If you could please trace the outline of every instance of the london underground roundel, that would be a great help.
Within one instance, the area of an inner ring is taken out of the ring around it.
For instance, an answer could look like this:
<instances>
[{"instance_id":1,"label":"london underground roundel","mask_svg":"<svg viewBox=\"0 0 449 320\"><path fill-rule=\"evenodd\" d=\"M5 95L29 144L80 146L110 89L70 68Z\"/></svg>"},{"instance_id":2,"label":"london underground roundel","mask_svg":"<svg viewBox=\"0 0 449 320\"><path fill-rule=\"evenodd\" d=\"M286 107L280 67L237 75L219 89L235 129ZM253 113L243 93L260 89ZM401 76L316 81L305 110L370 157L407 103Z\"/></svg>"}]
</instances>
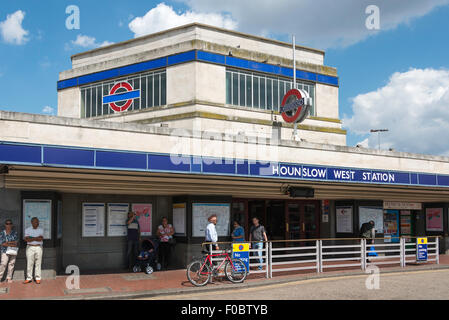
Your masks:
<instances>
[{"instance_id":1,"label":"london underground roundel","mask_svg":"<svg viewBox=\"0 0 449 320\"><path fill-rule=\"evenodd\" d=\"M285 95L282 101L280 111L283 118L287 123L293 123L302 122L306 117L308 113L310 106L308 93L303 90L291 89Z\"/></svg>"},{"instance_id":2,"label":"london underground roundel","mask_svg":"<svg viewBox=\"0 0 449 320\"><path fill-rule=\"evenodd\" d=\"M109 104L110 108L116 112L122 112L128 110L131 105L136 98L140 98L140 89L134 90L130 83L122 81L115 84L111 89L108 96L103 96L103 104Z\"/></svg>"}]
</instances>

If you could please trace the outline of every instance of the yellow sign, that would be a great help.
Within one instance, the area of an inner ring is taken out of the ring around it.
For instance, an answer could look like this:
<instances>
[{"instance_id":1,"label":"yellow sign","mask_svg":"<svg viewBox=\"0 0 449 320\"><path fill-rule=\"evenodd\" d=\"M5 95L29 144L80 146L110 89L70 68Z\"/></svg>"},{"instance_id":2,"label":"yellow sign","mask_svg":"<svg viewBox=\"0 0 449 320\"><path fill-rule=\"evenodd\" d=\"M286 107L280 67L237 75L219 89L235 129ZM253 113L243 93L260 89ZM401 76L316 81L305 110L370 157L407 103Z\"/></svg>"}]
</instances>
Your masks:
<instances>
[{"instance_id":1,"label":"yellow sign","mask_svg":"<svg viewBox=\"0 0 449 320\"><path fill-rule=\"evenodd\" d=\"M427 238L418 238L418 244L427 244Z\"/></svg>"},{"instance_id":2,"label":"yellow sign","mask_svg":"<svg viewBox=\"0 0 449 320\"><path fill-rule=\"evenodd\" d=\"M234 243L233 246L233 251L236 252L242 252L249 251L249 243Z\"/></svg>"}]
</instances>

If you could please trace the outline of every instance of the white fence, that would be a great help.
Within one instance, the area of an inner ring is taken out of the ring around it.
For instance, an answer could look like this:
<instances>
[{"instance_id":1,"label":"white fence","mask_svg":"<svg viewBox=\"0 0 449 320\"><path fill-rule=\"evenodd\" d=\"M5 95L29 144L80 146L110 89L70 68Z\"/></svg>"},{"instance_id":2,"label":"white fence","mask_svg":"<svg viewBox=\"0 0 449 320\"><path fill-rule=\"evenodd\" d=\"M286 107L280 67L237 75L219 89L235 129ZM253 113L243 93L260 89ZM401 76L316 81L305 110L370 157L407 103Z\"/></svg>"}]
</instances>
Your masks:
<instances>
[{"instance_id":1,"label":"white fence","mask_svg":"<svg viewBox=\"0 0 449 320\"><path fill-rule=\"evenodd\" d=\"M262 249L251 247L249 260L250 274L265 273L267 278L272 278L274 274L284 272L313 270L319 274L330 269L357 267L365 271L368 264L379 265L387 265L405 267L407 263L418 263L416 257L416 239L412 237L400 237L398 242L385 242L385 238L377 238L374 244L371 240L356 238L286 240L265 242ZM427 237L427 262L433 262L439 265L439 237ZM224 257L214 257L212 261L222 261ZM214 250L211 254L219 254L224 250Z\"/></svg>"}]
</instances>

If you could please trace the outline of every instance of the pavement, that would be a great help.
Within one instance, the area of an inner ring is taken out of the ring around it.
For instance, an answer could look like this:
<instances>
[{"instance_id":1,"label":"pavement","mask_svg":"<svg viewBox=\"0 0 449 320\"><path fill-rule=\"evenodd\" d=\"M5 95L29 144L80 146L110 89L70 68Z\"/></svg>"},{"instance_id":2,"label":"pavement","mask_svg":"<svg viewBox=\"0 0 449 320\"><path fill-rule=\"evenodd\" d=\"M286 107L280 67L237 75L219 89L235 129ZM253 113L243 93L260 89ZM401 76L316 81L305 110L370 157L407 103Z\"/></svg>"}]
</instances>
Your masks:
<instances>
[{"instance_id":1,"label":"pavement","mask_svg":"<svg viewBox=\"0 0 449 320\"><path fill-rule=\"evenodd\" d=\"M155 272L149 276L144 273L89 274L79 276L79 289L69 289L72 282L67 285L68 276L58 276L54 279L44 280L39 284L34 283L24 284L17 280L10 284L5 282L0 283L0 299L43 299L47 300L56 299L72 300L93 299L132 299L165 296L175 300L177 295L192 293L232 290L239 288L248 288L293 282L303 280L366 275L360 268L354 267L327 268L323 273L317 273L313 270L290 271L273 273L273 278L265 279L265 273L259 274L249 274L247 280L241 284L233 284L222 278L218 278L211 284L199 288L195 287L186 279L186 269ZM449 269L449 255L440 255L440 264L431 263L421 264L408 264L404 269L398 266L388 265L379 266L381 274L443 269Z\"/></svg>"}]
</instances>

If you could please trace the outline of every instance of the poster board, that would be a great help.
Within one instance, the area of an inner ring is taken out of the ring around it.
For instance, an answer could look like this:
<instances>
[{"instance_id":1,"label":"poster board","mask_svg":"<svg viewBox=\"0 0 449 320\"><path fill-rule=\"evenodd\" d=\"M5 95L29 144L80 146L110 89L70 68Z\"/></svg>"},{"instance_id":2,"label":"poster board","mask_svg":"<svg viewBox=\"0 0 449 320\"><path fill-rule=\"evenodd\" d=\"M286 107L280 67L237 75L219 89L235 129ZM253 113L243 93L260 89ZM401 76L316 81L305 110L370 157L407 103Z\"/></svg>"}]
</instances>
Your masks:
<instances>
[{"instance_id":1,"label":"poster board","mask_svg":"<svg viewBox=\"0 0 449 320\"><path fill-rule=\"evenodd\" d=\"M173 204L173 227L175 231L175 235L186 235L186 203L176 203L178 204Z\"/></svg>"},{"instance_id":2,"label":"poster board","mask_svg":"<svg viewBox=\"0 0 449 320\"><path fill-rule=\"evenodd\" d=\"M62 237L62 201L59 200L57 204L57 239L61 239Z\"/></svg>"},{"instance_id":3,"label":"poster board","mask_svg":"<svg viewBox=\"0 0 449 320\"><path fill-rule=\"evenodd\" d=\"M136 214L140 229L140 234L143 236L151 236L152 234L152 204L150 203L135 203L133 204L132 205L132 211Z\"/></svg>"},{"instance_id":4,"label":"poster board","mask_svg":"<svg viewBox=\"0 0 449 320\"><path fill-rule=\"evenodd\" d=\"M363 223L368 222L372 219L375 223L375 227L376 233L384 233L383 226L383 208L381 207L361 207L363 206L359 207L359 231Z\"/></svg>"},{"instance_id":5,"label":"poster board","mask_svg":"<svg viewBox=\"0 0 449 320\"><path fill-rule=\"evenodd\" d=\"M82 237L103 237L105 234L105 203L82 203Z\"/></svg>"},{"instance_id":6,"label":"poster board","mask_svg":"<svg viewBox=\"0 0 449 320\"><path fill-rule=\"evenodd\" d=\"M339 233L353 233L353 222L352 218L353 214L353 207L351 206L338 206L340 207L336 207L336 232Z\"/></svg>"},{"instance_id":7,"label":"poster board","mask_svg":"<svg viewBox=\"0 0 449 320\"><path fill-rule=\"evenodd\" d=\"M121 203L109 203L108 206L107 230L107 236L112 237L123 236L127 236L127 226L126 222L129 209L129 204Z\"/></svg>"},{"instance_id":8,"label":"poster board","mask_svg":"<svg viewBox=\"0 0 449 320\"><path fill-rule=\"evenodd\" d=\"M426 211L426 231L443 231L443 208L427 208Z\"/></svg>"},{"instance_id":9,"label":"poster board","mask_svg":"<svg viewBox=\"0 0 449 320\"><path fill-rule=\"evenodd\" d=\"M230 204L220 203L192 203L192 237L205 237L205 232L208 222L208 217L213 214L217 214L217 223L216 228L218 236L229 236L230 216Z\"/></svg>"},{"instance_id":10,"label":"poster board","mask_svg":"<svg viewBox=\"0 0 449 320\"><path fill-rule=\"evenodd\" d=\"M31 199L33 200L23 199L23 234L25 234L25 229L32 226L31 223L31 219L36 216L39 220L39 228L42 228L44 232L44 239L51 239L52 213L51 215L52 207L52 200L39 200Z\"/></svg>"},{"instance_id":11,"label":"poster board","mask_svg":"<svg viewBox=\"0 0 449 320\"><path fill-rule=\"evenodd\" d=\"M412 220L411 211L407 210L401 210L400 215L400 229L401 235L410 236L412 236Z\"/></svg>"},{"instance_id":12,"label":"poster board","mask_svg":"<svg viewBox=\"0 0 449 320\"><path fill-rule=\"evenodd\" d=\"M384 213L384 242L392 242L394 243L399 242L399 210L385 210Z\"/></svg>"}]
</instances>

